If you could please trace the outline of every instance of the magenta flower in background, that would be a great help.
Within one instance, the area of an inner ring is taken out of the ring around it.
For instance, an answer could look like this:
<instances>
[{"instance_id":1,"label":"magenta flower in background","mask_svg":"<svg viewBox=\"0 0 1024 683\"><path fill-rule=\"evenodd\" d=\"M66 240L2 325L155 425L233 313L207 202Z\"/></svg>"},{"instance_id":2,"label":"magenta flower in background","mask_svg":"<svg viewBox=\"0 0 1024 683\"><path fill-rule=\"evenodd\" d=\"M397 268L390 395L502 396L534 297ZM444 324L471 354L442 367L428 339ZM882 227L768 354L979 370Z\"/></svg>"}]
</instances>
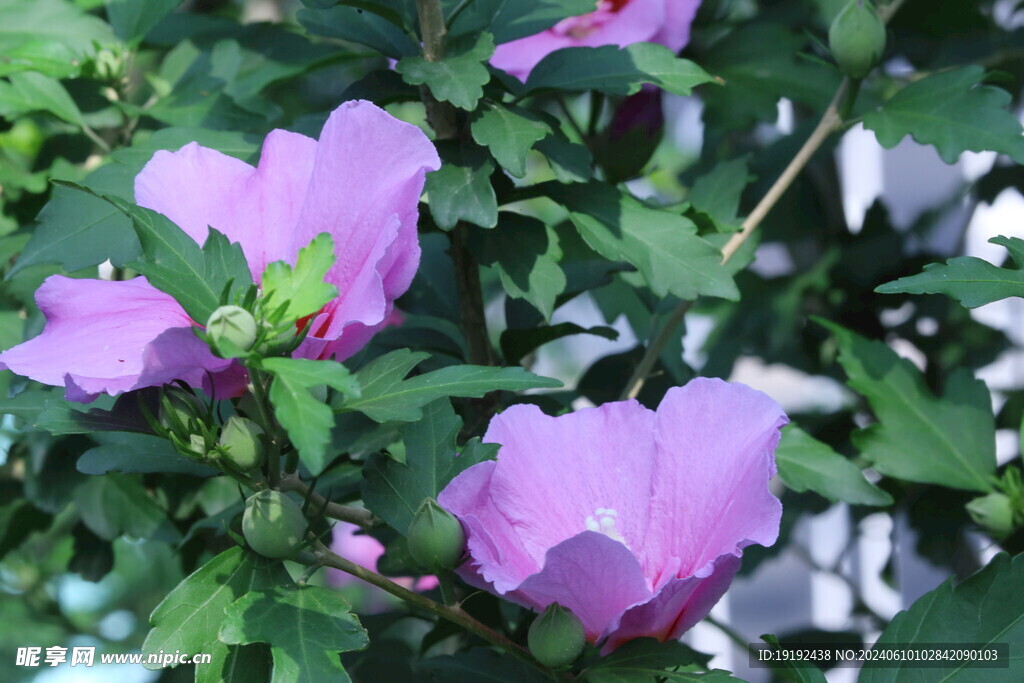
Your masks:
<instances>
[{"instance_id":1,"label":"magenta flower in background","mask_svg":"<svg viewBox=\"0 0 1024 683\"><path fill-rule=\"evenodd\" d=\"M163 213L200 244L205 241L210 225L241 245L257 283L267 264L281 259L294 264L298 251L320 233L329 232L335 241L336 261L326 277L340 292L311 322L308 336L295 355L310 358L346 358L360 349L390 318L394 300L408 289L419 263L420 251L416 228L418 205L426 173L441 166L433 145L417 127L397 120L370 102L347 101L331 114L318 140L278 129L266 136L257 168L192 142L176 152L158 151L135 179L137 204ZM48 321L42 334L0 354L0 366L46 384L66 387L68 399L86 401L101 393L114 394L178 380L201 386L212 373L216 392L222 396L242 392L238 366L212 355L190 328L207 321L193 321L171 297L153 288L143 277L123 282L80 280L51 275L37 291L36 301Z\"/></svg>"},{"instance_id":2,"label":"magenta flower in background","mask_svg":"<svg viewBox=\"0 0 1024 683\"><path fill-rule=\"evenodd\" d=\"M466 531L469 558L458 571L469 583L538 611L555 601L574 612L583 622L588 639L609 651L634 638L676 639L705 616L726 590L739 567L743 548L750 544L773 545L778 535L782 504L768 490L769 479L775 474L774 451L787 418L773 399L746 386L703 377L668 391L656 413L633 401L618 402L551 418L532 405L516 405L494 418L483 440L503 445L496 460L477 464L456 477L439 496L440 504L459 518Z\"/></svg>"},{"instance_id":3,"label":"magenta flower in background","mask_svg":"<svg viewBox=\"0 0 1024 683\"><path fill-rule=\"evenodd\" d=\"M652 42L661 44L676 52L686 45L689 39L691 23L702 0L597 0L597 10L584 15L566 18L548 30L498 46L490 61L494 66L511 74L525 82L530 72L545 56L556 50L569 47L596 47L606 45L626 46L638 42Z\"/></svg>"}]
</instances>

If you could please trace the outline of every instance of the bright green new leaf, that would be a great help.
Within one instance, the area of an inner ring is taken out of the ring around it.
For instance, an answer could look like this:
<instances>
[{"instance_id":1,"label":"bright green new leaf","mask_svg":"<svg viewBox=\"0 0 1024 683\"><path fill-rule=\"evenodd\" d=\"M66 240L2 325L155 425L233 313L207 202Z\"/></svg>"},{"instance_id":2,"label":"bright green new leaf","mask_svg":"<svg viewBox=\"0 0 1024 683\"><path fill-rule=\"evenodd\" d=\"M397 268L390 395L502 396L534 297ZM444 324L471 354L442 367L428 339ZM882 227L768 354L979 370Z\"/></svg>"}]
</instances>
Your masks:
<instances>
[{"instance_id":1,"label":"bright green new leaf","mask_svg":"<svg viewBox=\"0 0 1024 683\"><path fill-rule=\"evenodd\" d=\"M330 431L334 424L334 415L330 408L311 394L310 389L321 386L329 386L350 400L356 400L360 394L359 383L344 366L333 361L317 361L305 359L281 358L267 358L260 362L261 367L274 375L269 394L277 418L288 434L302 461L314 475L318 475L328 463L326 459L326 448L330 440Z\"/></svg>"},{"instance_id":2,"label":"bright green new leaf","mask_svg":"<svg viewBox=\"0 0 1024 683\"><path fill-rule=\"evenodd\" d=\"M463 110L472 111L483 94L483 88L490 80L490 74L485 63L494 53L494 40L491 34L485 32L480 34L472 47L437 61L431 61L419 56L404 57L396 64L396 69L408 83L415 85L427 85L432 95L439 100L448 102Z\"/></svg>"},{"instance_id":3,"label":"bright green new leaf","mask_svg":"<svg viewBox=\"0 0 1024 683\"><path fill-rule=\"evenodd\" d=\"M942 681L972 683L976 681L997 682L1016 682L1024 678L1024 659L1019 650L1019 644L1024 641L1024 593L1019 589L1024 582L1024 554L1012 558L1001 552L986 566L958 584L951 578L934 590L922 596L907 610L899 613L884 630L876 645L880 647L895 644L915 644L926 646L932 643L986 645L1009 644L1009 667L983 668L969 661L947 661L946 666L921 668L913 662L865 662L858 680L864 683L880 683Z\"/></svg>"},{"instance_id":4,"label":"bright green new leaf","mask_svg":"<svg viewBox=\"0 0 1024 683\"><path fill-rule=\"evenodd\" d=\"M953 298L966 307L973 308L1009 297L1024 297L1024 270L1001 268L975 257L954 257L944 264L936 263L926 265L922 273L881 285L874 291L885 294L899 293L922 294L944 294ZM1007 247L1019 267L1024 265L1024 239L998 236L988 241Z\"/></svg>"},{"instance_id":5,"label":"bright green new leaf","mask_svg":"<svg viewBox=\"0 0 1024 683\"><path fill-rule=\"evenodd\" d=\"M458 474L472 465L494 457L498 446L491 444L481 444L477 438L467 444L460 456L456 454L456 439L463 422L455 413L449 401L440 399L424 408L422 420L403 426L402 435L405 446L405 464L384 455L374 454L364 468L363 497L367 507L404 535L417 509L425 498L434 498Z\"/></svg>"},{"instance_id":6,"label":"bright green new leaf","mask_svg":"<svg viewBox=\"0 0 1024 683\"><path fill-rule=\"evenodd\" d=\"M240 597L254 591L290 582L290 577L281 563L261 557L252 552L236 546L219 554L186 578L165 597L155 609L150 617L151 629L142 647L142 652L146 654L165 652L207 653L212 655L213 663L206 665L205 681L231 680L220 677L221 667L237 664L237 658L230 653L240 648L227 645L219 640L218 634L225 617L225 610ZM155 664L148 664L148 668L162 668Z\"/></svg>"},{"instance_id":7,"label":"bright green new leaf","mask_svg":"<svg viewBox=\"0 0 1024 683\"><path fill-rule=\"evenodd\" d=\"M305 247L300 250L294 270L284 261L276 261L267 265L261 280L264 300L269 310L275 313L274 323L280 325L293 323L299 319L313 314L338 295L337 287L324 281L325 275L335 261L334 242L329 233L320 233ZM287 303L285 309L278 313L277 309Z\"/></svg>"},{"instance_id":8,"label":"bright green new leaf","mask_svg":"<svg viewBox=\"0 0 1024 683\"><path fill-rule=\"evenodd\" d=\"M693 299L700 295L716 296L732 300L739 299L739 293L730 275L721 264L721 252L697 235L694 223L681 215L647 206L616 188L600 183L592 183L549 187L548 196L569 210L572 221L588 245L607 259L614 261L626 261L637 268L654 291L660 296L670 293L682 299Z\"/></svg>"},{"instance_id":9,"label":"bright green new leaf","mask_svg":"<svg viewBox=\"0 0 1024 683\"><path fill-rule=\"evenodd\" d=\"M986 74L981 66L969 66L947 71L940 71L908 85L878 109L864 115L864 127L874 131L880 144L887 148L895 147L905 136L910 135L919 143L933 145L945 162L954 163L964 151L994 151L1008 155L1019 163L1024 163L1024 139L1020 122L1007 108L1012 99L1010 93L995 87L980 84Z\"/></svg>"},{"instance_id":10,"label":"bright green new leaf","mask_svg":"<svg viewBox=\"0 0 1024 683\"><path fill-rule=\"evenodd\" d=\"M788 487L798 492L811 490L835 502L842 501L853 504L880 506L890 505L893 501L889 494L868 481L860 470L849 460L836 452L826 444L812 437L793 424L783 428L782 438L775 452L779 474Z\"/></svg>"},{"instance_id":11,"label":"bright green new leaf","mask_svg":"<svg viewBox=\"0 0 1024 683\"><path fill-rule=\"evenodd\" d=\"M526 84L526 91L532 93L544 90L584 91L595 90L611 94L626 95L638 92L643 84L652 84L677 95L689 95L694 87L714 80L709 74L691 61L679 58L665 46L650 43L634 43L623 48L612 45L597 47L571 47L552 52L533 68Z\"/></svg>"},{"instance_id":12,"label":"bright green new leaf","mask_svg":"<svg viewBox=\"0 0 1024 683\"><path fill-rule=\"evenodd\" d=\"M992 491L995 472L995 432L990 395L984 382L974 378L967 369L959 369L948 378L944 397L935 397L927 387L920 372L883 342L869 340L832 323L818 320L836 336L840 350L839 362L847 373L849 386L867 399L879 422L854 434L854 443L878 472L891 477L973 491L988 492Z\"/></svg>"},{"instance_id":13,"label":"bright green new leaf","mask_svg":"<svg viewBox=\"0 0 1024 683\"><path fill-rule=\"evenodd\" d=\"M236 645L258 643L269 643L273 659L272 683L291 683L297 681L351 681L341 664L337 653L364 649L369 643L368 636L355 615L350 612L351 606L334 590L317 586L280 585L271 588L251 591L227 607L220 631L220 641Z\"/></svg>"},{"instance_id":14,"label":"bright green new leaf","mask_svg":"<svg viewBox=\"0 0 1024 683\"><path fill-rule=\"evenodd\" d=\"M558 388L562 384L556 380L535 375L520 367L505 368L468 365L451 366L404 379L410 370L427 357L426 353L414 353L406 349L399 349L373 360L355 374L361 390L361 397L348 399L336 408L341 411L359 411L378 422L420 420L425 406L443 397L466 397L479 398L492 391L501 390L516 391L534 388Z\"/></svg>"},{"instance_id":15,"label":"bright green new leaf","mask_svg":"<svg viewBox=\"0 0 1024 683\"><path fill-rule=\"evenodd\" d=\"M477 143L488 148L498 163L512 175L521 178L525 176L527 155L536 143L550 134L551 128L546 122L530 112L521 108L494 103L486 106L478 114L471 124L472 137Z\"/></svg>"}]
</instances>

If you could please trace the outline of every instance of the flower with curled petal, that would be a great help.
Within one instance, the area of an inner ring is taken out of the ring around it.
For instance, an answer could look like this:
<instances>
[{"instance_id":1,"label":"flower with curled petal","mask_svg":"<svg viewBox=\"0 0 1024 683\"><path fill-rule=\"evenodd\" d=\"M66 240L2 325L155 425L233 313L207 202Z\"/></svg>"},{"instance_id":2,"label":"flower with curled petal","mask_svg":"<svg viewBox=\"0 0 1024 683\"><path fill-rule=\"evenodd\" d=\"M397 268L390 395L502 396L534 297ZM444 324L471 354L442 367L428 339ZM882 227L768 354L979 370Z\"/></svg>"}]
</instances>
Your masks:
<instances>
[{"instance_id":1,"label":"flower with curled petal","mask_svg":"<svg viewBox=\"0 0 1024 683\"><path fill-rule=\"evenodd\" d=\"M605 653L634 638L675 639L705 616L726 590L739 567L743 548L751 544L772 545L777 538L782 506L767 486L775 472L774 451L787 418L773 399L743 385L701 378L667 392L656 413L633 401L617 402L556 417L545 416L535 405L513 406L492 420L484 441L502 444L497 459L472 466L455 478L439 496L439 503L463 522L469 558L458 571L469 583L538 611L555 602L570 610L583 622L589 642L600 643Z\"/></svg>"},{"instance_id":2,"label":"flower with curled petal","mask_svg":"<svg viewBox=\"0 0 1024 683\"><path fill-rule=\"evenodd\" d=\"M368 101L345 102L330 115L318 140L279 129L266 136L257 167L192 142L175 152L158 151L134 180L137 204L161 212L201 245L212 227L240 244L257 283L267 264L280 259L294 265L298 252L316 235L327 231L334 240L336 259L326 278L340 293L309 322L309 333L295 354L307 358L346 358L360 349L391 317L394 300L408 289L421 258L416 226L425 173L440 166L434 146L416 126L399 121ZM55 274L42 283L35 298L48 323L40 335L0 354L0 366L48 385L65 386L69 400L87 401L102 393L114 394L178 380L206 386L220 396L238 395L245 385L237 364L214 356L191 329L207 321L193 321L173 298L155 289L142 277L120 282L72 279Z\"/></svg>"}]
</instances>

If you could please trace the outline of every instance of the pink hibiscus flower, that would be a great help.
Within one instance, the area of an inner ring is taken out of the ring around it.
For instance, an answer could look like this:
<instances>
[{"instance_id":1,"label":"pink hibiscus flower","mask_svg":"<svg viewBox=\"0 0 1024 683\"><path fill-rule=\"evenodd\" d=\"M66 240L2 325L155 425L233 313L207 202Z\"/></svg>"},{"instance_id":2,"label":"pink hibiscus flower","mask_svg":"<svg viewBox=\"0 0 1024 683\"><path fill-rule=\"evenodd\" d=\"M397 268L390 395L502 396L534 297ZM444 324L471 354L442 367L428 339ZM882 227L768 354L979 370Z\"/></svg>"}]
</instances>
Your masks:
<instances>
[{"instance_id":1,"label":"pink hibiscus flower","mask_svg":"<svg viewBox=\"0 0 1024 683\"><path fill-rule=\"evenodd\" d=\"M494 66L511 74L525 82L530 72L545 56L556 50L569 47L596 47L606 45L626 46L638 42L652 42L661 44L676 52L688 43L690 32L690 25L702 0L597 0L597 10L584 15L566 18L548 30L498 46L490 61Z\"/></svg>"},{"instance_id":2,"label":"pink hibiscus flower","mask_svg":"<svg viewBox=\"0 0 1024 683\"><path fill-rule=\"evenodd\" d=\"M458 571L471 584L538 611L555 601L574 612L583 623L589 642L602 643L605 653L634 638L675 639L704 617L724 593L738 569L743 548L749 544L773 545L778 535L782 504L768 490L768 480L775 474L774 451L787 418L773 399L748 387L712 379L695 379L683 387L669 390L656 413L631 400L551 418L532 405L515 405L493 419L484 440L502 444L497 460L474 465L455 478L439 496L440 504L459 518L467 532L469 560Z\"/></svg>"},{"instance_id":3,"label":"pink hibiscus flower","mask_svg":"<svg viewBox=\"0 0 1024 683\"><path fill-rule=\"evenodd\" d=\"M346 102L331 114L318 140L278 129L266 136L257 168L192 142L176 152L158 151L135 179L137 204L164 214L201 245L211 226L241 245L257 283L267 264L281 259L294 265L298 251L320 232L332 234L337 259L325 278L340 292L312 321L308 337L295 354L309 358L345 358L358 351L390 318L394 300L408 289L419 263L420 251L416 228L418 205L426 173L441 165L433 145L416 126L399 121L369 102ZM205 386L210 375L218 395L237 395L244 388L237 365L214 356L191 329L207 321L192 321L173 298L153 288L144 277L118 282L50 277L40 286L35 299L48 321L42 334L0 354L0 366L49 385L65 386L69 400L88 401L101 393L114 394L178 380Z\"/></svg>"}]
</instances>

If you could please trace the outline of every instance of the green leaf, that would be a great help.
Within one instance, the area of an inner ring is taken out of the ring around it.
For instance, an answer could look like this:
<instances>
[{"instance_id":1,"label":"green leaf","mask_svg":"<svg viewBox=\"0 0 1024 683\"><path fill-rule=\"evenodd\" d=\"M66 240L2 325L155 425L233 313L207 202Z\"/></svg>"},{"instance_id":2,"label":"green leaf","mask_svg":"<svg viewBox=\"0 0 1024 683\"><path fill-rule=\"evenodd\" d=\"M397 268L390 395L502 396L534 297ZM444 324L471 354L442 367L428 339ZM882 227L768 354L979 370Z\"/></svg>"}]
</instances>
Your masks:
<instances>
[{"instance_id":1,"label":"green leaf","mask_svg":"<svg viewBox=\"0 0 1024 683\"><path fill-rule=\"evenodd\" d=\"M876 683L912 681L1018 681L1024 678L1024 660L1017 646L1024 641L1024 595L1019 588L1024 582L1024 554L1011 559L1006 553L1000 553L986 566L957 585L951 578L934 590L922 596L907 610L896 615L875 644L879 647L894 644L975 644L990 645L1010 643L1008 668L983 668L968 662L949 661L947 666L939 668L921 668L911 661L902 666L893 662L865 662L858 680L864 683Z\"/></svg>"},{"instance_id":2,"label":"green leaf","mask_svg":"<svg viewBox=\"0 0 1024 683\"><path fill-rule=\"evenodd\" d=\"M667 211L648 207L631 196L605 184L593 183L550 187L548 196L569 210L572 221L588 245L607 259L614 261L626 261L637 268L655 293L663 298L668 292L682 299L693 299L700 295L716 296L732 300L739 299L739 293L731 277L721 264L721 252L698 236L693 222L683 216Z\"/></svg>"},{"instance_id":3,"label":"green leaf","mask_svg":"<svg viewBox=\"0 0 1024 683\"><path fill-rule=\"evenodd\" d=\"M748 172L748 159L744 157L717 164L713 169L696 180L687 198L695 210L707 215L714 223L717 230L724 232L738 230L740 225L738 213L741 196L751 178Z\"/></svg>"},{"instance_id":4,"label":"green leaf","mask_svg":"<svg viewBox=\"0 0 1024 683\"><path fill-rule=\"evenodd\" d=\"M109 472L136 473L177 473L198 476L211 476L218 473L214 468L187 458L177 453L168 440L153 435L118 432L98 432L89 435L101 444L86 451L79 457L76 467L82 473L92 475L103 475Z\"/></svg>"},{"instance_id":5,"label":"green leaf","mask_svg":"<svg viewBox=\"0 0 1024 683\"><path fill-rule=\"evenodd\" d=\"M424 353L414 353L406 349L399 349L376 359L358 371L356 378L362 390L360 397L347 399L338 409L344 411L359 411L378 422L420 420L425 406L443 397L465 397L478 398L497 390L518 391L528 389L561 387L560 381L535 375L520 367L505 368L468 365L451 366L405 379L405 375L428 355Z\"/></svg>"},{"instance_id":6,"label":"green leaf","mask_svg":"<svg viewBox=\"0 0 1024 683\"><path fill-rule=\"evenodd\" d=\"M94 43L107 44L114 42L114 36L107 25L98 18L87 14L70 2L63 0L0 0L0 55L9 55L27 44L44 42L61 45L70 49L80 58L94 51Z\"/></svg>"},{"instance_id":7,"label":"green leaf","mask_svg":"<svg viewBox=\"0 0 1024 683\"><path fill-rule=\"evenodd\" d=\"M79 126L85 125L82 114L75 102L62 84L57 79L38 73L26 71L9 75L9 81L0 81L0 117L13 120L25 114L37 111L45 111L69 123Z\"/></svg>"},{"instance_id":8,"label":"green leaf","mask_svg":"<svg viewBox=\"0 0 1024 683\"><path fill-rule=\"evenodd\" d=\"M533 218L513 213L502 213L498 229L489 232L477 231L471 237L472 248L481 264L492 267L497 271L505 292L514 299L526 299L547 319L549 320L555 308L556 299L566 288L566 277L559 264L562 254L557 235L552 228Z\"/></svg>"},{"instance_id":9,"label":"green leaf","mask_svg":"<svg viewBox=\"0 0 1024 683\"><path fill-rule=\"evenodd\" d=\"M545 156L557 180L563 183L588 182L593 176L593 158L588 148L584 145L571 142L560 130L553 133L536 144L536 149Z\"/></svg>"},{"instance_id":10,"label":"green leaf","mask_svg":"<svg viewBox=\"0 0 1024 683\"><path fill-rule=\"evenodd\" d=\"M141 539L153 538L169 542L178 541L179 534L170 524L164 511L147 492L138 479L126 475L112 474L90 477L74 491L75 504L86 526L98 536L110 541L124 535Z\"/></svg>"},{"instance_id":11,"label":"green leaf","mask_svg":"<svg viewBox=\"0 0 1024 683\"><path fill-rule=\"evenodd\" d=\"M387 56L397 59L418 54L418 48L408 35L392 22L376 14L353 7L337 6L323 9L300 9L296 16L300 24L313 34L345 40L366 46L378 51Z\"/></svg>"},{"instance_id":12,"label":"green leaf","mask_svg":"<svg viewBox=\"0 0 1024 683\"><path fill-rule=\"evenodd\" d=\"M48 528L52 520L51 516L32 505L27 499L17 498L0 508L0 560L9 552L16 548L35 531L39 531Z\"/></svg>"},{"instance_id":13,"label":"green leaf","mask_svg":"<svg viewBox=\"0 0 1024 683\"><path fill-rule=\"evenodd\" d=\"M493 55L495 46L493 36L485 32L479 35L472 47L459 51L438 61L431 61L419 56L410 56L402 58L396 65L396 69L406 82L415 85L426 85L434 97L441 101L446 101L463 110L472 111L483 94L483 88L490 80L490 73L484 63Z\"/></svg>"},{"instance_id":14,"label":"green leaf","mask_svg":"<svg viewBox=\"0 0 1024 683\"><path fill-rule=\"evenodd\" d=\"M271 312L287 303L285 310L275 320L276 324L292 324L299 319L314 314L339 294L335 285L324 282L324 278L335 260L334 241L329 233L320 233L305 247L300 250L294 270L284 261L276 261L268 264L261 279L264 300Z\"/></svg>"},{"instance_id":15,"label":"green leaf","mask_svg":"<svg viewBox=\"0 0 1024 683\"><path fill-rule=\"evenodd\" d=\"M678 642L660 643L650 638L642 638L627 643L583 671L580 678L588 683L636 683L640 681L705 681L712 683L737 680L726 672L718 670L704 671L710 658Z\"/></svg>"},{"instance_id":16,"label":"green leaf","mask_svg":"<svg viewBox=\"0 0 1024 683\"><path fill-rule=\"evenodd\" d=\"M902 293L919 294L945 294L968 308L973 308L1009 297L1024 297L1024 270L1001 268L975 257L957 257L948 260L945 264L934 263L927 265L922 273L881 285L874 291L885 294ZM998 236L988 240L992 243L1003 245L1011 252L1020 267L1024 260L1024 239Z\"/></svg>"},{"instance_id":17,"label":"green leaf","mask_svg":"<svg viewBox=\"0 0 1024 683\"><path fill-rule=\"evenodd\" d=\"M290 581L290 577L280 562L261 557L252 552L236 546L219 554L186 578L165 597L151 614L150 623L153 627L142 646L143 653L171 652L206 653L213 655L207 680L233 680L217 677L223 670L217 667L237 665L237 657L231 654L238 647L226 645L218 639L218 633L225 618L225 610L240 597L252 591L268 588ZM150 668L161 668L156 665L146 665Z\"/></svg>"},{"instance_id":18,"label":"green leaf","mask_svg":"<svg viewBox=\"0 0 1024 683\"><path fill-rule=\"evenodd\" d=\"M488 148L498 163L512 175L521 178L525 176L527 155L536 143L550 134L551 129L545 121L528 111L518 107L492 103L484 107L473 120L471 127L473 139L479 144Z\"/></svg>"},{"instance_id":19,"label":"green leaf","mask_svg":"<svg viewBox=\"0 0 1024 683\"><path fill-rule=\"evenodd\" d=\"M147 0L143 3L136 0L104 0L108 19L117 36L127 42L138 42L145 38L148 32L181 3L181 0Z\"/></svg>"},{"instance_id":20,"label":"green leaf","mask_svg":"<svg viewBox=\"0 0 1024 683\"><path fill-rule=\"evenodd\" d=\"M986 74L981 66L968 66L930 75L905 87L878 109L864 115L864 126L875 132L882 147L892 148L909 134L919 143L933 145L946 163L954 163L964 151L994 151L1008 155L1019 163L1024 163L1024 141L1021 124L1007 107L1012 99L1009 93L1001 89L980 84Z\"/></svg>"},{"instance_id":21,"label":"green leaf","mask_svg":"<svg viewBox=\"0 0 1024 683\"><path fill-rule=\"evenodd\" d=\"M537 670L512 657L485 648L476 648L453 655L437 656L422 660L417 665L417 670L429 674L429 680L438 683L460 683L464 682L483 683L542 683L552 680Z\"/></svg>"},{"instance_id":22,"label":"green leaf","mask_svg":"<svg viewBox=\"0 0 1024 683\"><path fill-rule=\"evenodd\" d=\"M314 476L320 474L328 463L326 450L334 422L333 412L328 406L313 396L309 389L327 385L347 397L355 400L360 394L358 382L342 364L331 361L321 361L287 358L267 358L260 362L261 367L274 375L269 394L277 418L288 434L301 459Z\"/></svg>"},{"instance_id":23,"label":"green leaf","mask_svg":"<svg viewBox=\"0 0 1024 683\"><path fill-rule=\"evenodd\" d=\"M482 30L492 31L496 44L503 43L540 33L553 26L564 18L592 12L596 6L593 0L516 0L512 2L505 0L475 0L466 5L452 23L449 32L453 37Z\"/></svg>"},{"instance_id":24,"label":"green leaf","mask_svg":"<svg viewBox=\"0 0 1024 683\"><path fill-rule=\"evenodd\" d=\"M652 84L677 95L689 95L693 87L713 81L712 77L693 62L678 58L669 48L651 43L634 43L623 48L613 46L564 48L550 53L533 68L526 83L526 92L533 93L544 90L558 90L578 92L593 90L618 95L626 95L638 92L643 84Z\"/></svg>"},{"instance_id":25,"label":"green leaf","mask_svg":"<svg viewBox=\"0 0 1024 683\"><path fill-rule=\"evenodd\" d=\"M811 490L835 502L842 501L852 504L879 506L891 505L894 501L889 494L868 481L860 470L849 460L836 452L826 444L812 437L793 424L783 428L782 437L775 453L779 474L788 487L797 492Z\"/></svg>"},{"instance_id":26,"label":"green leaf","mask_svg":"<svg viewBox=\"0 0 1024 683\"><path fill-rule=\"evenodd\" d=\"M456 415L448 400L440 399L424 408L422 420L404 426L401 432L405 447L405 464L401 463L385 455L373 454L364 469L363 498L368 508L404 535L416 511L424 499L434 497L458 474L469 467L493 456L497 447L480 445L478 438L471 441L460 455L456 456L456 439L463 421Z\"/></svg>"},{"instance_id":27,"label":"green leaf","mask_svg":"<svg viewBox=\"0 0 1024 683\"><path fill-rule=\"evenodd\" d=\"M854 434L854 443L877 471L891 477L973 491L991 492L995 473L995 431L990 396L984 381L975 379L966 368L957 369L948 379L944 397L936 398L926 386L923 377L910 361L901 358L884 343L867 339L827 321L817 320L836 336L840 350L839 361L847 374L849 386L866 398L878 420L876 424Z\"/></svg>"},{"instance_id":28,"label":"green leaf","mask_svg":"<svg viewBox=\"0 0 1024 683\"><path fill-rule=\"evenodd\" d=\"M605 326L597 326L585 328L575 323L565 322L552 325L547 325L526 329L509 328L502 333L500 341L502 352L507 362L512 363L518 363L526 356L545 344L571 335L586 334L597 336L610 340L616 340L619 336L617 331L613 328Z\"/></svg>"},{"instance_id":29,"label":"green leaf","mask_svg":"<svg viewBox=\"0 0 1024 683\"><path fill-rule=\"evenodd\" d=\"M0 77L24 71L31 71L55 78L65 78L76 74L80 69L77 53L65 44L44 40L31 40L5 53L0 61Z\"/></svg>"},{"instance_id":30,"label":"green leaf","mask_svg":"<svg viewBox=\"0 0 1024 683\"><path fill-rule=\"evenodd\" d=\"M465 147L453 142L441 142L436 145L444 165L438 170L427 174L425 184L431 215L438 226L449 231L461 220L486 228L494 228L498 221L497 199L489 179L495 167L483 148L472 146Z\"/></svg>"},{"instance_id":31,"label":"green leaf","mask_svg":"<svg viewBox=\"0 0 1024 683\"><path fill-rule=\"evenodd\" d=\"M355 615L351 614L349 605L336 591L323 587L289 585L251 591L227 607L219 638L227 644L268 643L273 657L273 683L291 683L297 681L351 681L340 661L337 653L365 649L369 643L368 636Z\"/></svg>"}]
</instances>

